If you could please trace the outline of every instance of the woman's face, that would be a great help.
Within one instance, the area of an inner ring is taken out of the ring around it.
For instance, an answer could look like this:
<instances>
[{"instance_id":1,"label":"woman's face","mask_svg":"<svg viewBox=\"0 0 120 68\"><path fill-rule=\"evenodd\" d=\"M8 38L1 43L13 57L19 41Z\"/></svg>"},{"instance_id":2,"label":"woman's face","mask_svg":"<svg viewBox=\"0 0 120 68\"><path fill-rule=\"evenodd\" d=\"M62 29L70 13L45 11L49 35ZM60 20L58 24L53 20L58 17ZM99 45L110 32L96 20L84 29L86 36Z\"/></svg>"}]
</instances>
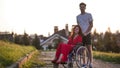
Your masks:
<instances>
[{"instance_id":1,"label":"woman's face","mask_svg":"<svg viewBox=\"0 0 120 68\"><path fill-rule=\"evenodd\" d=\"M79 32L79 27L75 27L74 32L76 34L80 33Z\"/></svg>"}]
</instances>

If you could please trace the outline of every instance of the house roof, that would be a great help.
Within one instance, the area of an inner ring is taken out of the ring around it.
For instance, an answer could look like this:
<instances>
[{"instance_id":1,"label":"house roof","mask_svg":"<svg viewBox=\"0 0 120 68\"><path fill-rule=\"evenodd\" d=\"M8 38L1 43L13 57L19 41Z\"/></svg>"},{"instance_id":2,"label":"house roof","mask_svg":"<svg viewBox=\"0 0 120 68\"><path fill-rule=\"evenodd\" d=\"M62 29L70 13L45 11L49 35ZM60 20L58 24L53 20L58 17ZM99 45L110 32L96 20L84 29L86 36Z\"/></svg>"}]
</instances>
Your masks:
<instances>
[{"instance_id":1,"label":"house roof","mask_svg":"<svg viewBox=\"0 0 120 68\"><path fill-rule=\"evenodd\" d=\"M48 42L49 41L57 37L59 37L64 40L67 41L68 41L68 39L58 34L54 34L52 35L47 39L41 43L41 46Z\"/></svg>"},{"instance_id":2,"label":"house roof","mask_svg":"<svg viewBox=\"0 0 120 68\"><path fill-rule=\"evenodd\" d=\"M68 41L68 36L66 35L66 31L67 30L64 29L60 30L56 32L50 36L45 39L45 41L41 42L41 45L43 45L52 39L56 38L54 37L59 37L64 40L67 41ZM70 35L70 32L69 33Z\"/></svg>"},{"instance_id":3,"label":"house roof","mask_svg":"<svg viewBox=\"0 0 120 68\"><path fill-rule=\"evenodd\" d=\"M66 34L66 30L64 29L60 30L57 32L53 34L58 34L66 38L68 38L68 36Z\"/></svg>"}]
</instances>

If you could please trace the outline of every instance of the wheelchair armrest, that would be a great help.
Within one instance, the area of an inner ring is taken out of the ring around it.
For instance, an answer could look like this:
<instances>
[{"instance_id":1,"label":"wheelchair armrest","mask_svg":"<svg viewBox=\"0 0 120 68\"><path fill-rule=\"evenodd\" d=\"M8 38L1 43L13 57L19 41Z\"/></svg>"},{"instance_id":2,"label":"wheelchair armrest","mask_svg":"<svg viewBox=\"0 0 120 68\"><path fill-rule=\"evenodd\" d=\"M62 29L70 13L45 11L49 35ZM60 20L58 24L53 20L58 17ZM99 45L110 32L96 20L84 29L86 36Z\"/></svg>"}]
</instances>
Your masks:
<instances>
[{"instance_id":1,"label":"wheelchair armrest","mask_svg":"<svg viewBox=\"0 0 120 68\"><path fill-rule=\"evenodd\" d=\"M83 45L83 43L80 43L80 42L75 45Z\"/></svg>"},{"instance_id":2,"label":"wheelchair armrest","mask_svg":"<svg viewBox=\"0 0 120 68\"><path fill-rule=\"evenodd\" d=\"M77 50L77 48L80 48L78 47L83 46L83 43L77 43L76 46L75 45L73 49Z\"/></svg>"}]
</instances>

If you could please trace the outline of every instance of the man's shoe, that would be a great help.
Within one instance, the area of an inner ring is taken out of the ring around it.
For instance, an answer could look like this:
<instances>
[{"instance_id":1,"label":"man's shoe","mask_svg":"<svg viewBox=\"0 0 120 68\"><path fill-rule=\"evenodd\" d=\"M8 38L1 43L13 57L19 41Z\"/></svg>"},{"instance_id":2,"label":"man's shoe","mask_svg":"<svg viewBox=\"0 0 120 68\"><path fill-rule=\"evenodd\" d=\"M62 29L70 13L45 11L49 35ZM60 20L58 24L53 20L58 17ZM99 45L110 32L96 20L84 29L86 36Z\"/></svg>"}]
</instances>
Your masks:
<instances>
[{"instance_id":1,"label":"man's shoe","mask_svg":"<svg viewBox=\"0 0 120 68\"><path fill-rule=\"evenodd\" d=\"M87 68L86 64L84 64L83 63L82 68Z\"/></svg>"},{"instance_id":2,"label":"man's shoe","mask_svg":"<svg viewBox=\"0 0 120 68\"><path fill-rule=\"evenodd\" d=\"M73 68L73 63L71 62L69 63L68 64L68 68Z\"/></svg>"},{"instance_id":3,"label":"man's shoe","mask_svg":"<svg viewBox=\"0 0 120 68\"><path fill-rule=\"evenodd\" d=\"M89 68L93 68L92 64L89 64Z\"/></svg>"}]
</instances>

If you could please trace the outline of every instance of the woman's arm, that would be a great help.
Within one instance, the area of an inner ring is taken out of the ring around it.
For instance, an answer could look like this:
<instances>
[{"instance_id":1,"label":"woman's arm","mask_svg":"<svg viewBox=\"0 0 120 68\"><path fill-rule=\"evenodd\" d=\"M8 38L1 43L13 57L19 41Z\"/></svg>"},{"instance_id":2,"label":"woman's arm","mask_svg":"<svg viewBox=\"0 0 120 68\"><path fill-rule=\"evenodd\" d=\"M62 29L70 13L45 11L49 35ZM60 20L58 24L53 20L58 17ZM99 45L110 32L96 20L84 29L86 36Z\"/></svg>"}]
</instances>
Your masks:
<instances>
[{"instance_id":1,"label":"woman's arm","mask_svg":"<svg viewBox=\"0 0 120 68\"><path fill-rule=\"evenodd\" d=\"M77 41L77 43L82 43L82 36L78 36Z\"/></svg>"},{"instance_id":2,"label":"woman's arm","mask_svg":"<svg viewBox=\"0 0 120 68\"><path fill-rule=\"evenodd\" d=\"M69 38L67 44L72 44L72 40L73 39Z\"/></svg>"}]
</instances>

